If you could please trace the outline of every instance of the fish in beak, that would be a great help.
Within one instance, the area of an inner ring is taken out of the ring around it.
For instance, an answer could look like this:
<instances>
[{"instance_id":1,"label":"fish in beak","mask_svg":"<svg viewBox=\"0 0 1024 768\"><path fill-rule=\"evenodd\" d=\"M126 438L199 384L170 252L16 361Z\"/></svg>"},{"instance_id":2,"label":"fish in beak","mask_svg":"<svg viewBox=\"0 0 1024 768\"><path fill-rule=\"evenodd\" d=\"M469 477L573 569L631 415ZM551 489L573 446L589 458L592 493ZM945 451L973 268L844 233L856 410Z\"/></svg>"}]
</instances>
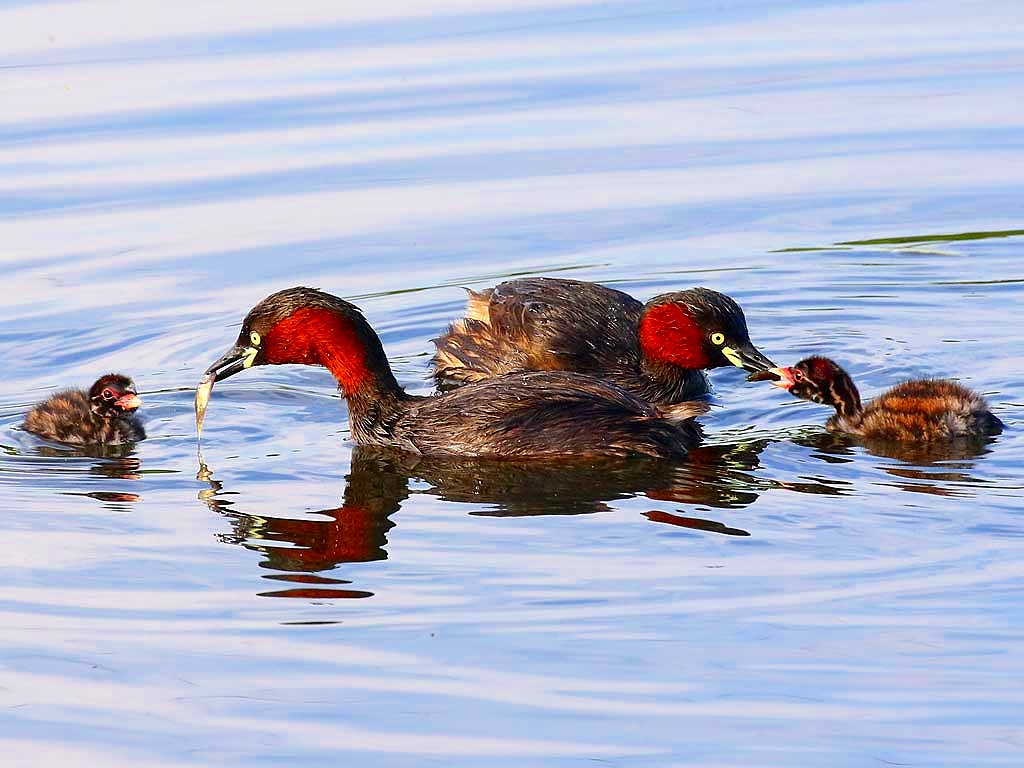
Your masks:
<instances>
[{"instance_id":1,"label":"fish in beak","mask_svg":"<svg viewBox=\"0 0 1024 768\"><path fill-rule=\"evenodd\" d=\"M254 347L246 347L236 344L206 370L197 387L195 398L195 407L197 434L201 440L201 432L207 406L215 383L244 370L252 365L259 351Z\"/></svg>"},{"instance_id":2,"label":"fish in beak","mask_svg":"<svg viewBox=\"0 0 1024 768\"><path fill-rule=\"evenodd\" d=\"M793 377L791 368L779 367L772 367L767 369L753 373L747 377L747 381L771 381L774 386L787 390L796 383Z\"/></svg>"}]
</instances>

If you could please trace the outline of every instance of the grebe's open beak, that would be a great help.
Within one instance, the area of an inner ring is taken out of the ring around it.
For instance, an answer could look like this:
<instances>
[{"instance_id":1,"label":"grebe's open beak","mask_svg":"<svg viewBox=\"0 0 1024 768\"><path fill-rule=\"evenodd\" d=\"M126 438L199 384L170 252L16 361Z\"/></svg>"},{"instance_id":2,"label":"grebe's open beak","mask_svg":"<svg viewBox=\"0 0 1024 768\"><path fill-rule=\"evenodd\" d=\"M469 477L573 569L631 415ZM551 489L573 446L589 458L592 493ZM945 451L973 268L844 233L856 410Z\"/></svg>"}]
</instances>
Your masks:
<instances>
[{"instance_id":1,"label":"grebe's open beak","mask_svg":"<svg viewBox=\"0 0 1024 768\"><path fill-rule=\"evenodd\" d=\"M792 373L792 368L786 367L775 367L755 373L747 377L747 381L757 381L770 380L773 385L787 390L796 383Z\"/></svg>"},{"instance_id":2,"label":"grebe's open beak","mask_svg":"<svg viewBox=\"0 0 1024 768\"><path fill-rule=\"evenodd\" d=\"M760 352L749 341L735 346L730 345L722 347L722 354L735 366L755 373L763 371L774 367L774 363Z\"/></svg>"},{"instance_id":3,"label":"grebe's open beak","mask_svg":"<svg viewBox=\"0 0 1024 768\"><path fill-rule=\"evenodd\" d=\"M123 411L133 411L139 408L142 404L142 400L135 392L129 391L114 401L114 406Z\"/></svg>"},{"instance_id":4,"label":"grebe's open beak","mask_svg":"<svg viewBox=\"0 0 1024 768\"><path fill-rule=\"evenodd\" d=\"M197 433L201 438L202 425L214 384L252 366L258 353L257 349L251 346L245 347L236 344L206 370L197 387L195 398L195 406Z\"/></svg>"},{"instance_id":5,"label":"grebe's open beak","mask_svg":"<svg viewBox=\"0 0 1024 768\"><path fill-rule=\"evenodd\" d=\"M258 351L255 347L244 347L240 345L235 345L205 371L201 383L220 381L252 366Z\"/></svg>"}]
</instances>

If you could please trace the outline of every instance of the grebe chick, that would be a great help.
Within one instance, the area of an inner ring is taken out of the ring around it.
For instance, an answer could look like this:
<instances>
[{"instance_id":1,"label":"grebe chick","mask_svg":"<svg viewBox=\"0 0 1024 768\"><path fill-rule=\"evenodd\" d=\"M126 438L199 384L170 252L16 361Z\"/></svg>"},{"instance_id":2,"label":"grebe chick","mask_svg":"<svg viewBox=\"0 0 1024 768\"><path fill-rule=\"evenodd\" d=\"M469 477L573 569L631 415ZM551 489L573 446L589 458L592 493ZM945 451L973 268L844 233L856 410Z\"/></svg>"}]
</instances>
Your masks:
<instances>
[{"instance_id":1,"label":"grebe chick","mask_svg":"<svg viewBox=\"0 0 1024 768\"><path fill-rule=\"evenodd\" d=\"M392 447L423 455L505 458L511 457L622 456L637 454L680 459L700 438L700 429L691 418L707 408L702 402L661 409L606 381L571 372L529 372L508 374L431 397L408 395L397 383L378 338L357 307L335 296L313 289L298 287L281 291L264 299L247 314L235 345L207 370L196 392L197 421L200 425L213 384L253 366L272 364L325 365L335 377L348 403L351 433L356 444Z\"/></svg>"},{"instance_id":2,"label":"grebe chick","mask_svg":"<svg viewBox=\"0 0 1024 768\"><path fill-rule=\"evenodd\" d=\"M29 411L22 425L22 429L47 439L64 443L80 445L116 445L140 441L146 436L142 425L135 412L142 404L131 379L121 374L108 374L97 380L87 392L83 390L68 390L56 393Z\"/></svg>"},{"instance_id":3,"label":"grebe chick","mask_svg":"<svg viewBox=\"0 0 1024 768\"><path fill-rule=\"evenodd\" d=\"M989 410L985 398L965 387L950 380L914 380L902 382L862 407L858 391L849 374L831 359L813 355L788 368L777 368L750 376L752 380L775 378L774 385L787 390L796 397L832 406L836 412L827 422L827 430L877 440L924 443L947 441L959 438L1000 434L1003 424Z\"/></svg>"},{"instance_id":4,"label":"grebe chick","mask_svg":"<svg viewBox=\"0 0 1024 768\"><path fill-rule=\"evenodd\" d=\"M437 350L432 359L433 375L441 385L479 381L517 370L562 370L588 373L610 381L657 405L673 404L709 393L709 384L704 369L733 365L756 373L774 366L750 341L742 308L728 296L702 287L659 295L644 304L623 292L590 282L540 277L511 280L480 292L470 291L465 318L453 322L446 333L434 341Z\"/></svg>"}]
</instances>

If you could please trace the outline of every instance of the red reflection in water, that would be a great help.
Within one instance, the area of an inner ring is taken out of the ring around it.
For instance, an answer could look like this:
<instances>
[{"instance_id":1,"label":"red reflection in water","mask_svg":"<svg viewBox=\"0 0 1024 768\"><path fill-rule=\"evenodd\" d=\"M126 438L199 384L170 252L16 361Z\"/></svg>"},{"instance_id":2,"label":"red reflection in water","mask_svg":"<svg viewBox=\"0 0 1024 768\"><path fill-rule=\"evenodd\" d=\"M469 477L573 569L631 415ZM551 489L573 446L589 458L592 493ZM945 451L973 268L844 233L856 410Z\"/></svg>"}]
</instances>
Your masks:
<instances>
[{"instance_id":1,"label":"red reflection in water","mask_svg":"<svg viewBox=\"0 0 1024 768\"><path fill-rule=\"evenodd\" d=\"M373 593L368 591L356 590L326 589L305 588L257 593L261 597L278 597L312 599L358 599L372 597Z\"/></svg>"}]
</instances>

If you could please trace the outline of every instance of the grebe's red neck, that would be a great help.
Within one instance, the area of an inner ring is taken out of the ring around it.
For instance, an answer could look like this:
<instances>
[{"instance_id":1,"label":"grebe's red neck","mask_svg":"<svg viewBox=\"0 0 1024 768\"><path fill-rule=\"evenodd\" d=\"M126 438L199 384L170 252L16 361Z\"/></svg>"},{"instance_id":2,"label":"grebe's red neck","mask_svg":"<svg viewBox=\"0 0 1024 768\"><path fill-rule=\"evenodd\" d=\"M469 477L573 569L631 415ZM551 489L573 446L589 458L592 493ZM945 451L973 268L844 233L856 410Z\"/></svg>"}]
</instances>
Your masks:
<instances>
[{"instance_id":1,"label":"grebe's red neck","mask_svg":"<svg viewBox=\"0 0 1024 768\"><path fill-rule=\"evenodd\" d=\"M393 375L378 337L358 311L349 313L317 306L308 306L299 309L274 324L262 340L266 364L293 364L322 365L332 372L345 396L357 396L364 392L389 393L400 389Z\"/></svg>"},{"instance_id":2,"label":"grebe's red neck","mask_svg":"<svg viewBox=\"0 0 1024 768\"><path fill-rule=\"evenodd\" d=\"M704 349L704 343L702 330L684 308L674 303L665 303L651 308L644 312L639 325L639 343L644 356L649 363L675 365L683 368L698 370L710 367L711 361Z\"/></svg>"}]
</instances>

